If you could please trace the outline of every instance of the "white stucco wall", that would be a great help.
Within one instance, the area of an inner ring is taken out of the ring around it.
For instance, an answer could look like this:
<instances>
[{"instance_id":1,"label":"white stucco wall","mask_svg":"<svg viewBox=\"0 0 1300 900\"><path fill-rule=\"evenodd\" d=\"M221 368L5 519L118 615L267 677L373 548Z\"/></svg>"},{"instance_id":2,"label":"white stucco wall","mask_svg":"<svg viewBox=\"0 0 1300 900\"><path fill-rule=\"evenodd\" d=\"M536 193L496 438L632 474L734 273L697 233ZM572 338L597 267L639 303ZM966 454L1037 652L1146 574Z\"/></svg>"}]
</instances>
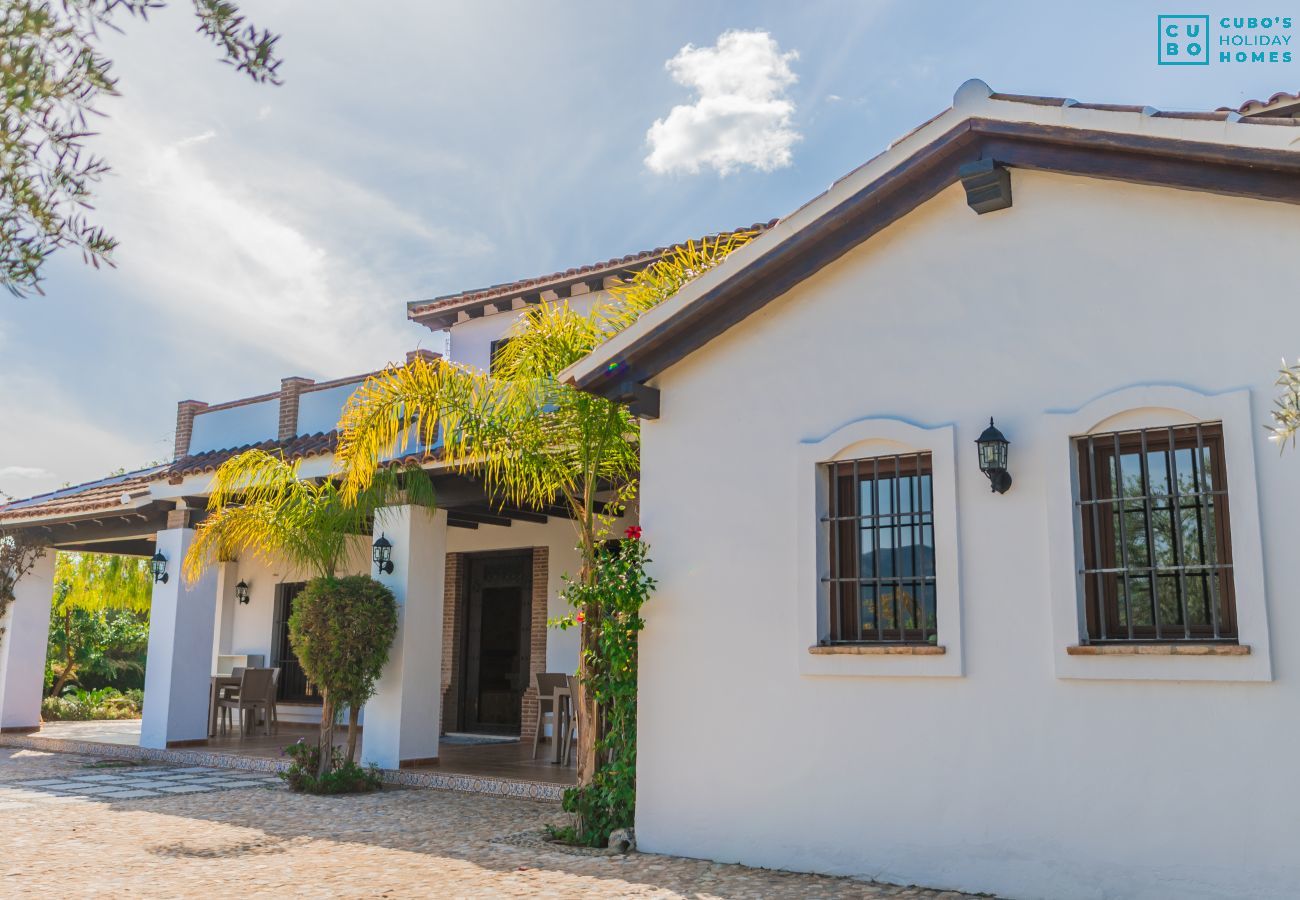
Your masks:
<instances>
[{"instance_id":1,"label":"white stucco wall","mask_svg":"<svg viewBox=\"0 0 1300 900\"><path fill-rule=\"evenodd\" d=\"M469 365L485 370L489 367L491 342L506 337L525 310L519 309L483 316L453 325L449 330L448 357L452 361ZM582 313L588 312L596 302L608 300L609 294L605 291L596 291L571 297L566 301L572 309Z\"/></svg>"},{"instance_id":2,"label":"white stucco wall","mask_svg":"<svg viewBox=\"0 0 1300 900\"><path fill-rule=\"evenodd\" d=\"M660 581L642 641L637 833L642 849L784 868L853 874L1031 898L1291 897L1300 881L1300 780L1293 776L1300 724L1300 612L1288 595L1300 578L1293 510L1300 499L1300 454L1282 455L1265 438L1276 361L1297 352L1300 306L1273 267L1294 257L1300 222L1296 206L1014 170L1012 209L976 217L953 187L659 377L663 418L644 425L641 519ZM1251 506L1233 496L1234 556L1257 560L1245 603L1266 611L1267 680L1250 682L1228 659L1197 659L1210 681L1165 680L1094 658L1090 677L1071 676L1052 616L1051 494L1070 458L1059 415L1121 389L1148 384L1175 385L1199 395L1246 391L1247 424L1233 424L1237 460L1254 455L1261 542L1254 555L1234 527ZM874 417L955 429L957 533L963 660L956 677L890 676L870 669L827 676L801 666L800 607L810 596L798 550L809 484L800 449L852 422ZM992 414L1011 441L1011 492L995 496L978 470L973 442Z\"/></svg>"}]
</instances>

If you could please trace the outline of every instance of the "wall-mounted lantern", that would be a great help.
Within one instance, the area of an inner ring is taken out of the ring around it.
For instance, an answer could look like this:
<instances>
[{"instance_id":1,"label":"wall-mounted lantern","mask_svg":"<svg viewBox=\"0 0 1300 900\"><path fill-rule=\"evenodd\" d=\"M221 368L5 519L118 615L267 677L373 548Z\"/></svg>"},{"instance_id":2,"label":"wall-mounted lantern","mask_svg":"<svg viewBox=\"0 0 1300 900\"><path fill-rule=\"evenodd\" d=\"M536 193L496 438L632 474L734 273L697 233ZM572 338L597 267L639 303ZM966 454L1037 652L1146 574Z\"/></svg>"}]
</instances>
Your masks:
<instances>
[{"instance_id":1,"label":"wall-mounted lantern","mask_svg":"<svg viewBox=\"0 0 1300 900\"><path fill-rule=\"evenodd\" d=\"M236 585L234 590L236 598L241 605L247 605L250 601L250 593L249 586L242 580Z\"/></svg>"},{"instance_id":2,"label":"wall-mounted lantern","mask_svg":"<svg viewBox=\"0 0 1300 900\"><path fill-rule=\"evenodd\" d=\"M381 537L374 542L372 548L372 556L379 573L390 574L395 570L391 559L392 545L381 532Z\"/></svg>"},{"instance_id":3,"label":"wall-mounted lantern","mask_svg":"<svg viewBox=\"0 0 1300 900\"><path fill-rule=\"evenodd\" d=\"M1009 442L995 426L992 418L990 418L989 425L979 437L977 441L980 468L989 479L992 492L1005 493L1012 484L1012 479L1008 471L1008 454Z\"/></svg>"},{"instance_id":4,"label":"wall-mounted lantern","mask_svg":"<svg viewBox=\"0 0 1300 900\"><path fill-rule=\"evenodd\" d=\"M169 579L166 569L168 560L160 551L156 551L150 560L150 569L155 583L167 583Z\"/></svg>"}]
</instances>

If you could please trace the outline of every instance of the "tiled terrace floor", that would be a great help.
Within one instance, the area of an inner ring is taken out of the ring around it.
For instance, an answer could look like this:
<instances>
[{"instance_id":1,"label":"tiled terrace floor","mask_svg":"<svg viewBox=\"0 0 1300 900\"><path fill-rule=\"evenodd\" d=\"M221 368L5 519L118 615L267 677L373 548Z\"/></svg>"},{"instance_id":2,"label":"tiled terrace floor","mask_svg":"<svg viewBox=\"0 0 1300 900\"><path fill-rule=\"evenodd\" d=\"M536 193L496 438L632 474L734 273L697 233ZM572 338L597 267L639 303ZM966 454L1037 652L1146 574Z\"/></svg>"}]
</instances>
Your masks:
<instances>
[{"instance_id":1,"label":"tiled terrace floor","mask_svg":"<svg viewBox=\"0 0 1300 900\"><path fill-rule=\"evenodd\" d=\"M189 793L155 797L62 799L22 790L21 783L37 780L71 780L92 770L92 757L0 747L0 792L30 794L0 814L0 897L17 897L407 897L686 898L704 900L719 898L918 898L956 900L964 895L636 853L624 856L576 857L544 847L521 847L498 843L496 838L554 823L563 815L553 803L448 791L396 788L369 795L316 797L293 794L282 787Z\"/></svg>"},{"instance_id":2,"label":"tiled terrace floor","mask_svg":"<svg viewBox=\"0 0 1300 900\"><path fill-rule=\"evenodd\" d=\"M573 766L563 767L550 762L550 745L542 744L536 760L532 759L532 742L515 741L510 743L474 744L441 743L439 765L409 770L415 772L429 772L569 785L576 783L576 772ZM279 759L284 747L300 738L314 740L318 734L317 727L282 723L275 734L268 736L258 733L243 738L237 731L212 738L200 749L208 753L267 759ZM61 722L46 723L32 737L138 747L140 732L140 720ZM336 730L336 742L343 744L346 738L346 727Z\"/></svg>"}]
</instances>

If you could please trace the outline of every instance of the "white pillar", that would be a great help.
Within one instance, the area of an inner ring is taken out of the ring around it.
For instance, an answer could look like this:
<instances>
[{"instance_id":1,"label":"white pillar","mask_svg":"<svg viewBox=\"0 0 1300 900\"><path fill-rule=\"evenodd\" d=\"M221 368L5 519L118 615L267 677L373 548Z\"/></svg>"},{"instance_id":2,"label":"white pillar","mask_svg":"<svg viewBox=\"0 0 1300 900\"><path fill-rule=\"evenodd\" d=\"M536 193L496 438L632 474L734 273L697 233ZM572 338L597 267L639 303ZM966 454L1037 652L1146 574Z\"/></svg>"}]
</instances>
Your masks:
<instances>
[{"instance_id":1,"label":"white pillar","mask_svg":"<svg viewBox=\"0 0 1300 900\"><path fill-rule=\"evenodd\" d=\"M237 601L235 597L235 586L239 580L237 562L220 562L215 567L217 578L217 610L213 633L212 663L211 672L217 674L217 658L222 655L229 655L232 645L233 623Z\"/></svg>"},{"instance_id":2,"label":"white pillar","mask_svg":"<svg viewBox=\"0 0 1300 900\"><path fill-rule=\"evenodd\" d=\"M406 506L393 508L376 520L376 538L382 531L392 544L393 574L377 573L376 578L392 590L398 603L398 631L374 697L364 707L362 763L393 769L437 759L440 724L444 576L446 549L446 512Z\"/></svg>"},{"instance_id":3,"label":"white pillar","mask_svg":"<svg viewBox=\"0 0 1300 900\"><path fill-rule=\"evenodd\" d=\"M209 690L212 662L213 636L216 620L218 576L211 568L195 583L187 585L181 572L182 562L194 538L194 529L186 527L172 527L157 533L157 550L168 559L168 582L153 585L140 746L154 748L195 743L207 740Z\"/></svg>"},{"instance_id":4,"label":"white pillar","mask_svg":"<svg viewBox=\"0 0 1300 900\"><path fill-rule=\"evenodd\" d=\"M4 631L0 638L0 732L25 732L39 730L50 617L53 593L56 551L51 547L16 584L14 600L0 623Z\"/></svg>"}]
</instances>

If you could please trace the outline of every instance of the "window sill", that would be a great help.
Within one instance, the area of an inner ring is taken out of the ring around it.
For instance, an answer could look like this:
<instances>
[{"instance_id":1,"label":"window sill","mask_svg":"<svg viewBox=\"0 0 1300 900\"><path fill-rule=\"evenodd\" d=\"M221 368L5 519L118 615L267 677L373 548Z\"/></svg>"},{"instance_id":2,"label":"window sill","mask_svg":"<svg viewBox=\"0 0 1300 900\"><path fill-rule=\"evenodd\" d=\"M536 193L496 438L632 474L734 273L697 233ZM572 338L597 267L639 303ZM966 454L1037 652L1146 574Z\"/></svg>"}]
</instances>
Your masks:
<instances>
[{"instance_id":1,"label":"window sill","mask_svg":"<svg viewBox=\"0 0 1300 900\"><path fill-rule=\"evenodd\" d=\"M1249 656L1252 648L1248 645L1210 643L1158 644L1136 644L1072 645L1065 648L1069 656Z\"/></svg>"},{"instance_id":2,"label":"window sill","mask_svg":"<svg viewBox=\"0 0 1300 900\"><path fill-rule=\"evenodd\" d=\"M898 645L882 644L874 645L852 644L842 645L814 645L808 648L809 653L815 655L883 656L937 656L946 654L946 647L939 645Z\"/></svg>"}]
</instances>

